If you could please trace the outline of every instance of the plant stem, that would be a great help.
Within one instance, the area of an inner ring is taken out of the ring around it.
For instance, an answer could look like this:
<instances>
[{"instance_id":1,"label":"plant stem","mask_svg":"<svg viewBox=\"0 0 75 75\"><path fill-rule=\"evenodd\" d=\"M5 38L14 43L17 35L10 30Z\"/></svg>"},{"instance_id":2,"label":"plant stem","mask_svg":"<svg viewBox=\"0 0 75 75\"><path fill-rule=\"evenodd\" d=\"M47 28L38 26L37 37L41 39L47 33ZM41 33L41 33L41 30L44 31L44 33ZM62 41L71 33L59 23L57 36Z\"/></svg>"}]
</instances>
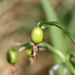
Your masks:
<instances>
[{"instance_id":1,"label":"plant stem","mask_svg":"<svg viewBox=\"0 0 75 75\"><path fill-rule=\"evenodd\" d=\"M75 70L73 66L70 62L66 57L65 55L60 52L60 50L58 50L52 47L52 46L45 42L41 42L43 43L39 44L39 46L45 47L49 49L52 53L57 55L59 58L60 56L60 60L71 70L74 75L75 75Z\"/></svg>"},{"instance_id":2,"label":"plant stem","mask_svg":"<svg viewBox=\"0 0 75 75\"><path fill-rule=\"evenodd\" d=\"M51 38L51 42L55 48L59 49L60 51L61 52L65 55L69 53L69 51L67 50L69 50L66 43L65 36L64 38L63 33L61 29L55 26L51 26L49 29L50 36ZM59 21L57 16L52 6L51 1L52 0L41 0L41 3L45 13L46 19L48 21ZM57 55L55 53L54 56L54 63L57 64L61 62L61 61ZM57 71L58 74L56 75L64 75L64 71L63 73L64 68L62 66L58 72Z\"/></svg>"},{"instance_id":3,"label":"plant stem","mask_svg":"<svg viewBox=\"0 0 75 75\"><path fill-rule=\"evenodd\" d=\"M55 26L61 29L62 31L63 29L64 34L65 32L67 36L71 39L73 43L75 43L75 39L71 34L71 33L66 30L65 27L62 26L65 26L60 23L55 21L56 22L51 21L49 22L40 22L38 25L39 27L43 29L47 28L51 26Z\"/></svg>"},{"instance_id":4,"label":"plant stem","mask_svg":"<svg viewBox=\"0 0 75 75\"><path fill-rule=\"evenodd\" d=\"M74 75L75 75L75 70L73 66L69 60L70 59L67 59L66 55L65 55L59 50L53 47L49 44L46 42L40 42L42 43L38 44L39 47L43 47L46 48L54 54L56 54L59 58L61 61L62 62L71 70ZM26 44L21 45L25 47L29 47L33 46L33 44L30 40L30 42Z\"/></svg>"},{"instance_id":5,"label":"plant stem","mask_svg":"<svg viewBox=\"0 0 75 75\"><path fill-rule=\"evenodd\" d=\"M75 36L75 10L72 10L72 17L69 25L68 28L67 28L70 33L74 36ZM71 42L68 38L68 44L70 47L71 43Z\"/></svg>"}]
</instances>

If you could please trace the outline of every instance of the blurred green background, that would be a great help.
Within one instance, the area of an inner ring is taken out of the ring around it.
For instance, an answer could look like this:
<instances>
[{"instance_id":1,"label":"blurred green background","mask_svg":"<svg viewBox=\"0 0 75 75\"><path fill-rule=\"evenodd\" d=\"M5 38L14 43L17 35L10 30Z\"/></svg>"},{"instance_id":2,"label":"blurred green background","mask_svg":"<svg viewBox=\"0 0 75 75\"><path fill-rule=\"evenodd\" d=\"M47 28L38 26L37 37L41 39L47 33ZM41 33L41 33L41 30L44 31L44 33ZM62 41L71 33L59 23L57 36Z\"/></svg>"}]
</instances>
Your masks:
<instances>
[{"instance_id":1,"label":"blurred green background","mask_svg":"<svg viewBox=\"0 0 75 75\"><path fill-rule=\"evenodd\" d=\"M36 26L37 22L44 20L43 21L45 20L45 16L42 6L40 2L40 0L0 0L0 75L12 75L11 71L11 67L8 63L6 59L6 53L11 46L16 42L19 42L26 43L30 41L30 34L32 29ZM53 58L52 54L48 51L42 51L38 53L37 59L34 65L30 65L29 63L29 59L28 58L24 52L19 53L19 57L18 62L16 65L17 69L16 74L19 75L48 75L49 68L52 67L52 66L54 62L53 63ZM66 29L72 33L72 35L74 35L75 37L75 0L52 0L52 3L57 14L61 22L65 25ZM47 36L45 37L44 37L44 41L46 41L50 43L51 39L50 41L49 36L50 38L49 33L50 32L46 31L44 32L44 36ZM70 44L71 51L74 51L75 47L73 44Z\"/></svg>"}]
</instances>

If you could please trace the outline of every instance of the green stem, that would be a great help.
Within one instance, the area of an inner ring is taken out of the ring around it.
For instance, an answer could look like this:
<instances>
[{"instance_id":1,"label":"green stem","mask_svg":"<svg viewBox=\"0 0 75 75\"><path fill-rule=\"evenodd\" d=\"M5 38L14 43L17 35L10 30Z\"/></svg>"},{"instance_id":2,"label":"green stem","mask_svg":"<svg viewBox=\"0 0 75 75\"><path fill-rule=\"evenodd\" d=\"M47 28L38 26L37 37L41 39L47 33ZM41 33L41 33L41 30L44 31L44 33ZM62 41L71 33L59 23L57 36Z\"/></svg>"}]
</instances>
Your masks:
<instances>
[{"instance_id":1,"label":"green stem","mask_svg":"<svg viewBox=\"0 0 75 75\"><path fill-rule=\"evenodd\" d=\"M75 75L75 70L73 66L70 62L66 57L64 54L63 54L58 50L52 47L52 46L45 42L43 42L40 44L38 45L41 46L48 48L52 53L55 53L59 58L60 56L61 61L71 70L74 75Z\"/></svg>"},{"instance_id":2,"label":"green stem","mask_svg":"<svg viewBox=\"0 0 75 75\"><path fill-rule=\"evenodd\" d=\"M45 42L43 42L38 45L46 48L47 48L52 52L59 56L64 63L65 61L65 56L58 50L54 48L49 44Z\"/></svg>"},{"instance_id":3,"label":"green stem","mask_svg":"<svg viewBox=\"0 0 75 75\"><path fill-rule=\"evenodd\" d=\"M55 26L51 26L50 28L49 26L49 33L51 42L53 46L54 47L58 49L59 51L60 49L60 53L61 51L64 55L69 54L69 50L67 46L67 43L65 42L67 42L65 38L61 29ZM51 0L40 0L41 2L41 4L44 10L46 21L58 21L59 23L59 20L52 5ZM61 60L59 58L59 56L58 58L56 54L54 54L54 63L57 64L61 62ZM64 75L63 70L64 72L64 68L62 66L57 72L57 74L55 75ZM69 75L70 75L70 74L69 73Z\"/></svg>"},{"instance_id":4,"label":"green stem","mask_svg":"<svg viewBox=\"0 0 75 75\"><path fill-rule=\"evenodd\" d=\"M55 26L59 28L65 32L63 33L66 33L69 38L74 42L72 43L75 43L75 39L71 34L71 33L66 30L64 26L65 25L63 25L60 23L56 21L51 21L49 22L39 22L38 25L40 27L43 29L47 28L51 26Z\"/></svg>"},{"instance_id":5,"label":"green stem","mask_svg":"<svg viewBox=\"0 0 75 75\"><path fill-rule=\"evenodd\" d=\"M46 42L40 42L42 43L38 44L39 47L43 47L46 48L54 54L56 54L65 65L71 70L74 75L75 75L75 70L73 66L69 60L70 59L66 59L68 58L61 52L59 51L61 50L56 49ZM34 45L32 44L34 43L30 42L26 44L21 45L24 47L30 47Z\"/></svg>"},{"instance_id":6,"label":"green stem","mask_svg":"<svg viewBox=\"0 0 75 75\"><path fill-rule=\"evenodd\" d=\"M75 35L75 10L72 10L72 16L71 20L67 29L74 37ZM72 42L68 39L68 46L71 47Z\"/></svg>"}]
</instances>

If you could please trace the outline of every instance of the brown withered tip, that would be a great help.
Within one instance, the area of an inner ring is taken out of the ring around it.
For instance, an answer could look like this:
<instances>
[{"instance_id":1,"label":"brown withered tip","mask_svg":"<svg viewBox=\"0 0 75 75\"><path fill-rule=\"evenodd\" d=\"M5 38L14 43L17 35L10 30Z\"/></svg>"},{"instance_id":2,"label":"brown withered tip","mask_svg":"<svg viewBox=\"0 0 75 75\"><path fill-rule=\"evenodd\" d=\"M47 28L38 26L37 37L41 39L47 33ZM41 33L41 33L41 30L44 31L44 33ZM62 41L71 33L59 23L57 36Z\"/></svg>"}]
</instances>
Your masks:
<instances>
[{"instance_id":1,"label":"brown withered tip","mask_svg":"<svg viewBox=\"0 0 75 75\"><path fill-rule=\"evenodd\" d=\"M32 57L33 56L29 57L30 64L34 64L35 62L34 58Z\"/></svg>"},{"instance_id":2,"label":"brown withered tip","mask_svg":"<svg viewBox=\"0 0 75 75\"><path fill-rule=\"evenodd\" d=\"M32 48L32 51L31 55L33 58L34 60L36 58L38 50L38 45L36 44L34 44Z\"/></svg>"},{"instance_id":3,"label":"brown withered tip","mask_svg":"<svg viewBox=\"0 0 75 75\"><path fill-rule=\"evenodd\" d=\"M12 64L11 67L12 75L16 75L16 69L15 64Z\"/></svg>"},{"instance_id":4,"label":"brown withered tip","mask_svg":"<svg viewBox=\"0 0 75 75\"><path fill-rule=\"evenodd\" d=\"M39 49L37 44L34 44L31 50L31 57L29 58L30 64L34 64L35 60L36 62L36 57Z\"/></svg>"}]
</instances>

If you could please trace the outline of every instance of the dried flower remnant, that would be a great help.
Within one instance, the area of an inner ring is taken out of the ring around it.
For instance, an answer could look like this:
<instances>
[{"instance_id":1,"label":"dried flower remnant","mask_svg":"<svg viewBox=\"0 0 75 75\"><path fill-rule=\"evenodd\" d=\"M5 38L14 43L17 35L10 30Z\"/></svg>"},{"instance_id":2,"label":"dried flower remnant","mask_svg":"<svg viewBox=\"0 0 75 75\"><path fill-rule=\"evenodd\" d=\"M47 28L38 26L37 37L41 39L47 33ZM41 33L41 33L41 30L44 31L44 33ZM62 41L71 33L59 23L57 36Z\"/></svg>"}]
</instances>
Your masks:
<instances>
[{"instance_id":1,"label":"dried flower remnant","mask_svg":"<svg viewBox=\"0 0 75 75\"><path fill-rule=\"evenodd\" d=\"M31 54L34 60L35 60L39 49L38 50L38 45L36 44L34 44L32 48L32 53Z\"/></svg>"}]
</instances>

